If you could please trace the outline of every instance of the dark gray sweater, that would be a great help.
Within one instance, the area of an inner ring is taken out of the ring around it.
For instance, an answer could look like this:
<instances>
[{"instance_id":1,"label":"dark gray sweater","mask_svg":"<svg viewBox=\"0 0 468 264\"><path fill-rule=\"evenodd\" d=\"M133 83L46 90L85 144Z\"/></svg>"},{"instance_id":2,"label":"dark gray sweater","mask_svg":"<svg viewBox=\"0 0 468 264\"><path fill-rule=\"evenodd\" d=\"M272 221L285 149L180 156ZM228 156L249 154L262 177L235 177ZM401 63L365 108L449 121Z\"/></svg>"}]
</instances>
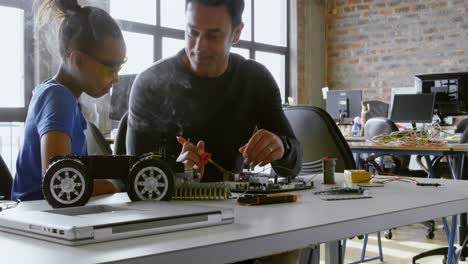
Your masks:
<instances>
[{"instance_id":1,"label":"dark gray sweater","mask_svg":"<svg viewBox=\"0 0 468 264\"><path fill-rule=\"evenodd\" d=\"M176 56L157 62L138 76L133 85L130 95L127 140L127 153L135 155L157 150L163 144L167 154L177 157L182 149L175 136L180 134L195 144L200 140L205 140L206 151L213 154L212 159L228 170L238 172L242 170L243 160L238 149L249 141L256 127L266 129L280 136L286 136L290 142L291 148L282 159L272 163L275 172L282 176L293 177L298 174L302 163L302 147L295 137L288 121L283 113L279 89L271 74L264 66L252 60L247 60L236 54L230 54L229 64L225 73L216 78L201 78L194 75L184 63L181 50ZM221 181L223 175L208 163L205 170L204 181Z\"/></svg>"}]
</instances>

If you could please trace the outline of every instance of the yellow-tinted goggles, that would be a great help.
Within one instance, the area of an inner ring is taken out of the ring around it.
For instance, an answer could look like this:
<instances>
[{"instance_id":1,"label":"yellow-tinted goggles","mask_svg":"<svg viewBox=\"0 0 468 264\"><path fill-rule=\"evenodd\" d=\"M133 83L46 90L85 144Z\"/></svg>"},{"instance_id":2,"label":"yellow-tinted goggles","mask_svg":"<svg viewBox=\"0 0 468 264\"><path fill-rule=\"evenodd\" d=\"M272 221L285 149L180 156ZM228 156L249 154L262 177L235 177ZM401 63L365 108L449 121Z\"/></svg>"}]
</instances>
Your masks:
<instances>
[{"instance_id":1,"label":"yellow-tinted goggles","mask_svg":"<svg viewBox=\"0 0 468 264\"><path fill-rule=\"evenodd\" d=\"M81 52L84 54L90 57L98 63L102 65L102 74L109 76L112 76L118 73L124 66L127 61L127 58L126 58L122 61L117 63L108 61L102 60L96 57L85 52Z\"/></svg>"}]
</instances>

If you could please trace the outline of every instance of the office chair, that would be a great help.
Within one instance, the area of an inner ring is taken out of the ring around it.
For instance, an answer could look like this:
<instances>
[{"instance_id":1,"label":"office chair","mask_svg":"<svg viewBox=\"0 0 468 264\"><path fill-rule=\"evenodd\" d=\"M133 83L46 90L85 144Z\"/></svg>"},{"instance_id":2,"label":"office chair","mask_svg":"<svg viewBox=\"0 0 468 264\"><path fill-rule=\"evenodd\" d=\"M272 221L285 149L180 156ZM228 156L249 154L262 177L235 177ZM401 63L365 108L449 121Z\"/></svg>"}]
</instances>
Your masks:
<instances>
[{"instance_id":1,"label":"office chair","mask_svg":"<svg viewBox=\"0 0 468 264\"><path fill-rule=\"evenodd\" d=\"M427 174L425 170L420 171L410 170L409 166L411 155L399 155L379 154L369 156L363 161L367 164L370 164L377 172L416 177L427 177ZM367 138L371 138L377 135L385 134L389 134L395 131L399 131L394 122L387 118L379 117L368 119L365 125L365 135ZM434 238L435 224L433 220L421 223L427 228L426 238ZM390 169L382 167L382 163L386 163L384 158L389 158L393 165ZM392 239L392 230L390 229L384 234L387 239ZM418 162L421 165L421 157L417 156ZM377 159L382 159L378 163Z\"/></svg>"},{"instance_id":2,"label":"office chair","mask_svg":"<svg viewBox=\"0 0 468 264\"><path fill-rule=\"evenodd\" d=\"M284 112L291 125L293 131L303 148L303 160L304 164L310 162L319 160L324 157L330 157L337 158L335 171L342 172L346 169L356 169L356 165L350 148L342 134L334 121L327 112L320 108L312 106L289 106L284 108ZM364 262L373 259L379 259L383 262L383 257L380 236L380 231L378 234L379 256L365 259L365 255L368 237L366 233L364 237L364 243L362 251L362 256L360 262ZM346 240L344 240L342 254L344 259L346 244ZM313 249L311 255L315 253ZM317 259L312 257L315 261Z\"/></svg>"},{"instance_id":3,"label":"office chair","mask_svg":"<svg viewBox=\"0 0 468 264\"><path fill-rule=\"evenodd\" d=\"M380 172L399 173L399 171L402 167L406 167L409 165L410 157L408 156L402 156L398 157L394 155L382 154L368 156L364 161L367 164L371 164L374 168L376 170ZM398 131L398 129L394 122L387 118L383 117L375 117L368 120L364 127L364 136L370 139L378 135L385 134L389 134L395 131ZM386 157L390 157L391 161L393 162L393 166L392 170L388 171L384 168L382 168L382 159L379 165L376 161L378 158L383 159Z\"/></svg>"},{"instance_id":4,"label":"office chair","mask_svg":"<svg viewBox=\"0 0 468 264\"><path fill-rule=\"evenodd\" d=\"M368 120L375 117L388 117L389 104L386 103L381 101L375 100L371 100L367 101L363 101L363 104L367 106L368 104L369 106L369 111L367 114L367 120Z\"/></svg>"},{"instance_id":5,"label":"office chair","mask_svg":"<svg viewBox=\"0 0 468 264\"><path fill-rule=\"evenodd\" d=\"M411 155L399 155L379 154L369 156L365 161L366 163L370 163L377 171L384 172L394 173L400 175L410 176L415 177L428 177L428 169L423 165L421 160L421 156L417 157L418 165L419 163L424 170L410 170L409 166ZM371 138L378 135L385 134L389 134L395 131L399 131L397 127L393 121L387 118L378 117L369 119L366 123L364 132L366 138ZM380 157L390 157L394 165L391 169L383 168L377 163L376 164L375 160Z\"/></svg>"},{"instance_id":6,"label":"office chair","mask_svg":"<svg viewBox=\"0 0 468 264\"><path fill-rule=\"evenodd\" d=\"M127 128L128 116L128 112L125 112L125 113L120 120L118 125L116 137L114 143L114 155L125 155L126 153L126 138Z\"/></svg>"},{"instance_id":7,"label":"office chair","mask_svg":"<svg viewBox=\"0 0 468 264\"><path fill-rule=\"evenodd\" d=\"M91 122L87 121L87 128L85 131L86 141L87 145L88 155L112 155L112 151L110 147L108 142L105 139L105 138L96 126Z\"/></svg>"},{"instance_id":8,"label":"office chair","mask_svg":"<svg viewBox=\"0 0 468 264\"><path fill-rule=\"evenodd\" d=\"M11 199L11 192L13 179L11 174L1 155L0 156L0 196L2 196L7 200Z\"/></svg>"},{"instance_id":9,"label":"office chair","mask_svg":"<svg viewBox=\"0 0 468 264\"><path fill-rule=\"evenodd\" d=\"M455 131L455 133L464 133L464 132L466 128L467 126L468 128L468 118L466 118L462 120L457 124Z\"/></svg>"},{"instance_id":10,"label":"office chair","mask_svg":"<svg viewBox=\"0 0 468 264\"><path fill-rule=\"evenodd\" d=\"M294 133L303 146L303 159L304 163L315 161L319 160L324 157L332 157L337 159L335 168L337 172L342 172L346 169L355 169L356 167L352 153L345 139L329 114L322 109L311 106L289 106L284 108L284 112L292 127Z\"/></svg>"}]
</instances>

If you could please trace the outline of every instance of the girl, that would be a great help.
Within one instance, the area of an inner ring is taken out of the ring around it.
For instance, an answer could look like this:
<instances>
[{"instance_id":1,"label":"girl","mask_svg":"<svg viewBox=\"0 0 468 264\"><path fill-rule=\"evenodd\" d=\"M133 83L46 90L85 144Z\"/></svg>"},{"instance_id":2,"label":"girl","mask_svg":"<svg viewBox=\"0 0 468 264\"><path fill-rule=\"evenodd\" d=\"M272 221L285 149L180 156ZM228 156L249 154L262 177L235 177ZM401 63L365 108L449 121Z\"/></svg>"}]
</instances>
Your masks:
<instances>
[{"instance_id":1,"label":"girl","mask_svg":"<svg viewBox=\"0 0 468 264\"><path fill-rule=\"evenodd\" d=\"M14 180L12 191L12 199L29 200L43 199L41 184L42 176L49 165L49 159L54 156L61 155L87 155L85 136L86 122L78 104L78 99L83 92L95 98L102 96L107 93L114 83L118 82L118 73L126 59L126 48L121 31L114 19L103 10L95 7L81 7L76 0L46 0L40 8L40 13L49 10L55 10L63 19L60 25L59 36L59 49L62 60L59 70L53 78L44 82L35 88L29 107L25 125L25 139L18 156L17 165L17 174ZM116 191L115 187L108 181L101 180L94 183L94 194L107 193Z\"/></svg>"}]
</instances>

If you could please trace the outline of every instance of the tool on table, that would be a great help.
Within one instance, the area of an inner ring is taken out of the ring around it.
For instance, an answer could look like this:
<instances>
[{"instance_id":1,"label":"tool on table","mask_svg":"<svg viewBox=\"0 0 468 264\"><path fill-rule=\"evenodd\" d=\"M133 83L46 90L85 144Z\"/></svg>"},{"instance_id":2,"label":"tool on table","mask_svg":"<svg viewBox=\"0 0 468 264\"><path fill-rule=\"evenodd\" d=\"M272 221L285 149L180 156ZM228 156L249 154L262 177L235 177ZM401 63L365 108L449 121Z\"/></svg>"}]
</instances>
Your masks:
<instances>
[{"instance_id":1,"label":"tool on table","mask_svg":"<svg viewBox=\"0 0 468 264\"><path fill-rule=\"evenodd\" d=\"M322 198L322 200L329 201L347 200L364 199L369 199L373 197L371 196L355 196L351 197L332 197Z\"/></svg>"},{"instance_id":2,"label":"tool on table","mask_svg":"<svg viewBox=\"0 0 468 264\"><path fill-rule=\"evenodd\" d=\"M249 194L247 194L243 196L240 196L237 200L239 204L246 205L255 205L272 204L279 203L296 202L297 200L297 195L291 194L259 194L255 195Z\"/></svg>"},{"instance_id":3,"label":"tool on table","mask_svg":"<svg viewBox=\"0 0 468 264\"><path fill-rule=\"evenodd\" d=\"M211 159L212 155L213 154L198 149L198 154L199 154L203 164L205 165L208 163L210 163L220 171L223 175L223 180L234 180L235 176L234 173L231 172L225 169L217 163L215 162ZM177 141L181 144L183 145L187 143L192 144L191 142L190 142L186 139L180 136L177 136Z\"/></svg>"},{"instance_id":4,"label":"tool on table","mask_svg":"<svg viewBox=\"0 0 468 264\"><path fill-rule=\"evenodd\" d=\"M419 186L423 186L427 187L428 186L437 187L442 185L438 183L425 183L417 182L416 185Z\"/></svg>"}]
</instances>

